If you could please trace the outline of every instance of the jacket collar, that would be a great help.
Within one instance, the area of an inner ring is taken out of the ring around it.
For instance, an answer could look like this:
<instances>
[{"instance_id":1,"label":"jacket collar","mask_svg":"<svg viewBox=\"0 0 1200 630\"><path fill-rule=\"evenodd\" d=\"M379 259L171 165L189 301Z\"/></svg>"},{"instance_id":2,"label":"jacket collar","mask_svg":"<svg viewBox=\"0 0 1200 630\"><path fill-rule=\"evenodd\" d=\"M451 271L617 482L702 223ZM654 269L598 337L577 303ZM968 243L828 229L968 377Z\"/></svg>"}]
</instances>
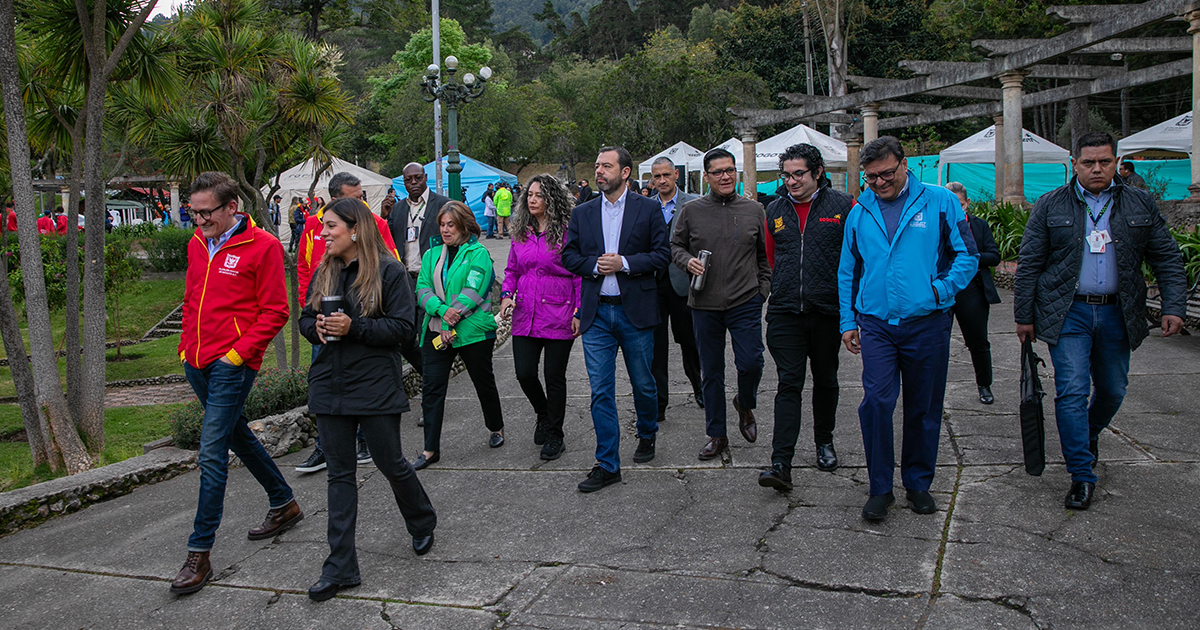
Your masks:
<instances>
[{"instance_id":1,"label":"jacket collar","mask_svg":"<svg viewBox=\"0 0 1200 630\"><path fill-rule=\"evenodd\" d=\"M739 195L737 194L735 189L735 193L727 197L719 195L714 189L707 196L717 203L723 205L730 205L738 200Z\"/></svg>"}]
</instances>

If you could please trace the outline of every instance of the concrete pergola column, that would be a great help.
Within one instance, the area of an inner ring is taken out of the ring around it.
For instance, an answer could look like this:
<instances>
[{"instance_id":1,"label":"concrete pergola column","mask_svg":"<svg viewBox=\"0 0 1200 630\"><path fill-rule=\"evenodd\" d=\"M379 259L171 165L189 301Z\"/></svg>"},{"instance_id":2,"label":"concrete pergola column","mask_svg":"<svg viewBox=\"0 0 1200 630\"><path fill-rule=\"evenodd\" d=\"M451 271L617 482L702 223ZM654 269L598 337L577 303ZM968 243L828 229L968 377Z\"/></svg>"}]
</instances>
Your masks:
<instances>
[{"instance_id":1,"label":"concrete pergola column","mask_svg":"<svg viewBox=\"0 0 1200 630\"><path fill-rule=\"evenodd\" d=\"M1018 72L1010 72L999 76L1002 85L1004 140L1005 161L1004 166L1004 192L1003 201L1018 205L1026 202L1023 179L1023 156L1022 133L1023 128L1022 97L1022 83L1026 73Z\"/></svg>"},{"instance_id":2,"label":"concrete pergola column","mask_svg":"<svg viewBox=\"0 0 1200 630\"><path fill-rule=\"evenodd\" d=\"M1004 139L1004 119L1002 115L998 115L993 117L995 127L994 146L994 159L995 185L994 198L997 202L1003 200L1005 189L1004 184L1005 182L1004 173L1006 161L1005 156L1006 156Z\"/></svg>"},{"instance_id":3,"label":"concrete pergola column","mask_svg":"<svg viewBox=\"0 0 1200 630\"><path fill-rule=\"evenodd\" d=\"M176 226L180 225L180 216L179 211L180 207L179 192L179 182L172 181L170 184L170 193L171 197L170 204L170 215L171 223Z\"/></svg>"},{"instance_id":4,"label":"concrete pergola column","mask_svg":"<svg viewBox=\"0 0 1200 630\"><path fill-rule=\"evenodd\" d=\"M1193 118L1200 109L1200 6L1193 3L1185 16L1189 23L1188 33L1192 36L1193 49L1192 54L1192 75L1193 79L1192 88ZM1192 141L1193 153L1190 157L1191 183L1188 188L1191 193L1188 202L1200 202L1200 159L1195 153L1196 147L1200 147L1200 125L1192 123Z\"/></svg>"},{"instance_id":5,"label":"concrete pergola column","mask_svg":"<svg viewBox=\"0 0 1200 630\"><path fill-rule=\"evenodd\" d=\"M856 199L859 195L861 191L859 186L860 178L860 165L859 161L860 151L864 141L856 136L852 136L846 139L847 153L847 192Z\"/></svg>"},{"instance_id":6,"label":"concrete pergola column","mask_svg":"<svg viewBox=\"0 0 1200 630\"><path fill-rule=\"evenodd\" d=\"M756 151L756 129L750 128L741 131L741 139L743 143L743 181L744 195L757 201L757 174Z\"/></svg>"},{"instance_id":7,"label":"concrete pergola column","mask_svg":"<svg viewBox=\"0 0 1200 630\"><path fill-rule=\"evenodd\" d=\"M863 121L863 131L862 144L871 142L879 137L879 129L878 125L880 104L875 102L863 104L861 109L861 113Z\"/></svg>"},{"instance_id":8,"label":"concrete pergola column","mask_svg":"<svg viewBox=\"0 0 1200 630\"><path fill-rule=\"evenodd\" d=\"M65 211L70 211L69 204L70 187L60 187L61 205Z\"/></svg>"}]
</instances>

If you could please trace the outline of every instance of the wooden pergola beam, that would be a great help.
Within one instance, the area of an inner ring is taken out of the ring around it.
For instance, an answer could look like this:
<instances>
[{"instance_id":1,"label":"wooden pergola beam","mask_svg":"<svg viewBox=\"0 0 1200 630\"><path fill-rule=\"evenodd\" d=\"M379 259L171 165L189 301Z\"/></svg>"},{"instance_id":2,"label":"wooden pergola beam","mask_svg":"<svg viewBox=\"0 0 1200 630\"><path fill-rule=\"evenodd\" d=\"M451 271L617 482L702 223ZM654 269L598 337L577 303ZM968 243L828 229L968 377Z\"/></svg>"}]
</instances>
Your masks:
<instances>
[{"instance_id":1,"label":"wooden pergola beam","mask_svg":"<svg viewBox=\"0 0 1200 630\"><path fill-rule=\"evenodd\" d=\"M1002 99L1002 90L998 88L959 85L930 91L925 95L952 98L962 98L980 100L994 100L998 101ZM903 80L860 76L849 76L848 81L856 87L865 90L885 85L899 83Z\"/></svg>"},{"instance_id":2,"label":"wooden pergola beam","mask_svg":"<svg viewBox=\"0 0 1200 630\"><path fill-rule=\"evenodd\" d=\"M1109 55L1115 53L1127 54L1140 53L1192 53L1192 37L1184 37L1126 38L1111 39L1077 51L1077 54L1096 54ZM1032 39L979 39L972 41L972 46L992 56L1008 55L1035 45L1044 40Z\"/></svg>"},{"instance_id":3,"label":"wooden pergola beam","mask_svg":"<svg viewBox=\"0 0 1200 630\"><path fill-rule=\"evenodd\" d=\"M1079 80L1091 79L1110 74L1123 72L1124 68L1119 66L1073 65L1051 64L1036 64L1025 69L1028 77L1037 78ZM931 75L941 73L973 71L987 62L956 62L913 60L903 60L898 63L899 67L903 68L918 75Z\"/></svg>"},{"instance_id":4,"label":"wooden pergola beam","mask_svg":"<svg viewBox=\"0 0 1200 630\"><path fill-rule=\"evenodd\" d=\"M1135 30L1179 15L1189 4L1189 0L1151 0L1138 5L1123 5L1118 12L1109 7L1107 17L1103 22L1091 23L1007 56L992 59L966 70L919 77L840 97L831 97L823 102L785 110L730 108L731 113L750 127L791 122L818 114L844 109L857 109L866 103L891 100L1015 72L1036 64L1115 38Z\"/></svg>"}]
</instances>

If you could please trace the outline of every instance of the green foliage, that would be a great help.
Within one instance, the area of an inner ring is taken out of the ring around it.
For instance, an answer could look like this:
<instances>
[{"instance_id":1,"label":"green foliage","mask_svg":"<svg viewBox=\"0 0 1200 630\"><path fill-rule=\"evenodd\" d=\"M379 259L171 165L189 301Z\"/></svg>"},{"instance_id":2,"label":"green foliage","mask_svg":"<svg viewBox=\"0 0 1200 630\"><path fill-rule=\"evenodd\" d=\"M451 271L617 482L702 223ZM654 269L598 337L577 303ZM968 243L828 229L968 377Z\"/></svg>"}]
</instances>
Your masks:
<instances>
[{"instance_id":1,"label":"green foliage","mask_svg":"<svg viewBox=\"0 0 1200 630\"><path fill-rule=\"evenodd\" d=\"M131 241L126 239L106 239L105 250L105 296L110 305L117 305L121 296L140 278L142 267L141 262L131 255Z\"/></svg>"},{"instance_id":2,"label":"green foliage","mask_svg":"<svg viewBox=\"0 0 1200 630\"><path fill-rule=\"evenodd\" d=\"M1169 184L1169 179L1159 175L1163 165L1162 163L1145 170L1142 175L1148 192L1157 203L1163 201L1166 195Z\"/></svg>"},{"instance_id":3,"label":"green foliage","mask_svg":"<svg viewBox=\"0 0 1200 630\"><path fill-rule=\"evenodd\" d=\"M1189 287L1195 286L1200 279L1200 226L1195 226L1190 230L1184 228L1172 229L1171 232L1179 245L1182 254Z\"/></svg>"},{"instance_id":4,"label":"green foliage","mask_svg":"<svg viewBox=\"0 0 1200 630\"><path fill-rule=\"evenodd\" d=\"M291 369L283 371L272 369L264 369L259 374L248 396L243 409L247 418L252 421L283 412L307 404L307 371L302 369ZM172 412L168 418L171 434L178 448L193 449L198 447L204 411L198 401L193 401Z\"/></svg>"},{"instance_id":5,"label":"green foliage","mask_svg":"<svg viewBox=\"0 0 1200 630\"><path fill-rule=\"evenodd\" d=\"M193 231L173 226L169 226L157 231L152 236L141 241L141 245L148 256L148 263L153 270L159 272L175 272L186 271L187 265L187 247L194 234Z\"/></svg>"},{"instance_id":6,"label":"green foliage","mask_svg":"<svg viewBox=\"0 0 1200 630\"><path fill-rule=\"evenodd\" d=\"M992 229L993 236L1000 253L1001 260L1010 261L1017 260L1024 232L1029 216L1029 211L1019 206L1010 203L982 202L971 203L968 211L970 215L978 216L986 221Z\"/></svg>"},{"instance_id":7,"label":"green foliage","mask_svg":"<svg viewBox=\"0 0 1200 630\"><path fill-rule=\"evenodd\" d=\"M66 238L41 234L39 238L48 304L51 311L63 308L66 298L64 244ZM9 274L8 283L15 301L20 305L24 302L24 279L20 263L20 251L16 236L10 234L7 246L0 250L7 259ZM82 245L79 251L81 266L83 260Z\"/></svg>"}]
</instances>

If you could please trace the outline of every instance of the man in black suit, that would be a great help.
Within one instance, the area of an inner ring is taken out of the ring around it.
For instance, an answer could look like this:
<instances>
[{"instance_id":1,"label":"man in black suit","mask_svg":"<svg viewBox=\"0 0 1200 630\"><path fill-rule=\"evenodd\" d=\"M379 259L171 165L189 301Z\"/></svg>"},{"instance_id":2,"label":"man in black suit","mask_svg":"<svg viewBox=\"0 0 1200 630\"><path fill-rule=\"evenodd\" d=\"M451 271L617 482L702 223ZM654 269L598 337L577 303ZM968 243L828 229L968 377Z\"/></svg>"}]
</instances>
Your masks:
<instances>
[{"instance_id":1,"label":"man in black suit","mask_svg":"<svg viewBox=\"0 0 1200 630\"><path fill-rule=\"evenodd\" d=\"M396 203L386 220L403 264L409 273L414 288L421 268L421 257L430 247L432 238L440 234L437 224L437 216L440 210L450 199L428 189L426 176L423 165L413 162L406 165L402 172L405 188L408 194L404 204ZM410 338L401 344L401 354L418 374L423 374L423 364L420 347L420 331L414 330ZM423 426L423 418L419 418L417 426Z\"/></svg>"},{"instance_id":2,"label":"man in black suit","mask_svg":"<svg viewBox=\"0 0 1200 630\"><path fill-rule=\"evenodd\" d=\"M572 214L561 256L564 267L583 278L578 315L591 391L591 410L597 438L596 466L578 487L581 492L594 492L621 480L618 450L620 431L615 400L615 363L618 347L624 356L634 394L639 444L632 459L639 464L654 459L657 428L657 390L651 370L654 345L654 330L660 321L656 276L668 264L669 240L660 205L652 200L628 193L627 182L633 168L630 154L623 147L603 147L597 156L595 180L602 196L578 206Z\"/></svg>"},{"instance_id":3,"label":"man in black suit","mask_svg":"<svg viewBox=\"0 0 1200 630\"><path fill-rule=\"evenodd\" d=\"M663 421L669 401L669 375L670 339L671 331L680 349L685 374L691 383L697 405L703 410L704 402L702 391L700 361L693 328L691 309L687 306L688 290L691 278L686 272L674 265L670 265L659 273L658 290L660 301L660 324L656 327L654 357L652 369L658 390L659 422ZM649 197L659 203L664 220L668 227L668 235L673 232L676 217L683 206L698 197L681 191L677 186L678 172L671 158L660 157L651 166L651 182L657 194Z\"/></svg>"}]
</instances>

